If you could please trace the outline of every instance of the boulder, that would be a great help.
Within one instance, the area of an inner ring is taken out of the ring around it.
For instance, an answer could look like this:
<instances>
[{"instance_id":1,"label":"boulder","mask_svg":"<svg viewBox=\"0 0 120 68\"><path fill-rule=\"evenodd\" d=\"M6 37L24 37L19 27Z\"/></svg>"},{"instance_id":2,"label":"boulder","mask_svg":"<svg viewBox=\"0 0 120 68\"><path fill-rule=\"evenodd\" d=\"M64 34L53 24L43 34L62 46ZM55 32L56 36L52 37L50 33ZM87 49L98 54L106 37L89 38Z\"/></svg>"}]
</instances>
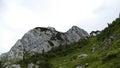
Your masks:
<instances>
[{"instance_id":1,"label":"boulder","mask_svg":"<svg viewBox=\"0 0 120 68\"><path fill-rule=\"evenodd\" d=\"M14 64L10 66L5 67L8 68L21 68L19 64Z\"/></svg>"},{"instance_id":2,"label":"boulder","mask_svg":"<svg viewBox=\"0 0 120 68\"><path fill-rule=\"evenodd\" d=\"M39 66L32 63L30 63L29 65L28 63L28 68L39 68Z\"/></svg>"},{"instance_id":3,"label":"boulder","mask_svg":"<svg viewBox=\"0 0 120 68\"><path fill-rule=\"evenodd\" d=\"M84 68L81 66L77 66L74 68Z\"/></svg>"},{"instance_id":4,"label":"boulder","mask_svg":"<svg viewBox=\"0 0 120 68\"><path fill-rule=\"evenodd\" d=\"M85 57L89 56L86 54L81 54L76 57L78 58Z\"/></svg>"}]
</instances>

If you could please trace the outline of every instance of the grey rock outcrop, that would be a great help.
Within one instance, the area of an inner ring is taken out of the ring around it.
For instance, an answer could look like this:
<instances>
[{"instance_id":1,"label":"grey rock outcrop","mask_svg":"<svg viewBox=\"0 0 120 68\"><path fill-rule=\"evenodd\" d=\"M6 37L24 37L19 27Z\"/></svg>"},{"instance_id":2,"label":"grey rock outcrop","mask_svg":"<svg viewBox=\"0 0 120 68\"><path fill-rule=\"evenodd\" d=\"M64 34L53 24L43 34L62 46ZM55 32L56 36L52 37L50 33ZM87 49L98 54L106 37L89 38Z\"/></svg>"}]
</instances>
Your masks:
<instances>
[{"instance_id":1,"label":"grey rock outcrop","mask_svg":"<svg viewBox=\"0 0 120 68\"><path fill-rule=\"evenodd\" d=\"M32 54L37 53L41 53L50 51L53 47L58 47L60 45L66 44L70 44L70 43L79 41L80 39L84 39L90 35L85 31L84 30L77 27L78 26L74 26L66 32L64 33L56 31L55 28L50 27L46 28L42 27L37 27L27 32L22 38L23 39L18 40L16 43L7 54L8 60L14 59L17 60L22 60L24 57L24 53L27 52L28 52Z\"/></svg>"},{"instance_id":2,"label":"grey rock outcrop","mask_svg":"<svg viewBox=\"0 0 120 68\"><path fill-rule=\"evenodd\" d=\"M67 41L69 41L66 43L76 42L80 40L80 39L84 39L89 36L87 32L82 29L81 29L76 26L74 26L66 32Z\"/></svg>"}]
</instances>

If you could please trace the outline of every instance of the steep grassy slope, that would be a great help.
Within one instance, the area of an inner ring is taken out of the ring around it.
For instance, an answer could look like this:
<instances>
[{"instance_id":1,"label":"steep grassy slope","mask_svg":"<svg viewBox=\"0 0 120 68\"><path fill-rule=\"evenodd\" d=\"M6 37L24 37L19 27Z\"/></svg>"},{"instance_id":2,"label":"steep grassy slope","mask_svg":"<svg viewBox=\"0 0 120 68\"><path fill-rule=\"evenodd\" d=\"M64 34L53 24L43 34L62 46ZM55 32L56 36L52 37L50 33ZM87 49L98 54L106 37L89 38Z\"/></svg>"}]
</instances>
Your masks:
<instances>
[{"instance_id":1,"label":"steep grassy slope","mask_svg":"<svg viewBox=\"0 0 120 68\"><path fill-rule=\"evenodd\" d=\"M19 64L23 67L21 68L27 68L28 64L33 63L40 66L39 68L78 68L76 67L81 68L79 67L86 68L120 68L120 18L117 18L116 20L102 31L101 34L98 35L94 37L90 37L87 39L83 39L78 42L70 44L71 45L60 45L59 47L55 48L54 48L50 51L46 53L40 54L36 54L32 56L31 57L29 53L25 52L24 58L25 59L18 62L13 62L13 64ZM0 62L0 66L2 66L2 62Z\"/></svg>"},{"instance_id":2,"label":"steep grassy slope","mask_svg":"<svg viewBox=\"0 0 120 68\"><path fill-rule=\"evenodd\" d=\"M59 57L61 56L51 59L51 63L53 66L53 68L74 68L78 67L87 68L119 68L120 66L120 18L117 19L111 24L101 32L101 34L95 37L91 37L86 41L88 41L87 44L84 45L80 48L75 48L72 52L65 56ZM79 58L77 57L81 54L85 54L89 55L85 57L84 56ZM77 43L72 46L78 45L82 46L78 43ZM83 43L81 40L80 43ZM73 59L72 61L70 60Z\"/></svg>"}]
</instances>

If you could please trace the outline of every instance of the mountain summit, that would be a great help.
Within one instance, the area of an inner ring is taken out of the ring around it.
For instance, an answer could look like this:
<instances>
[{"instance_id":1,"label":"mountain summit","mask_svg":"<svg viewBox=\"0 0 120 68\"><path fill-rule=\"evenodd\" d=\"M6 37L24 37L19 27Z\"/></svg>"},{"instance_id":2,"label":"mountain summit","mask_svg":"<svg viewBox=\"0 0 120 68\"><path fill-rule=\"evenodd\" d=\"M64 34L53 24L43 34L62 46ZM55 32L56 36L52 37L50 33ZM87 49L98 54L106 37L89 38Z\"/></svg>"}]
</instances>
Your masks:
<instances>
[{"instance_id":1,"label":"mountain summit","mask_svg":"<svg viewBox=\"0 0 120 68\"><path fill-rule=\"evenodd\" d=\"M39 53L42 54L43 52L47 52L51 50L53 48L57 47L61 45L68 44L75 42L77 42L81 39L84 39L90 35L87 32L80 28L76 26L74 26L66 32L65 33L54 30L56 29L52 27L44 28L46 27L37 27L29 31L20 39L16 42L16 43L11 49L8 53L4 54L7 58L5 59L9 61L11 60L19 61L24 59L24 55L26 52L31 54L31 56L35 54L35 53ZM9 65L11 64L10 62L9 63L5 63L5 65L9 67L7 68L11 67L7 65Z\"/></svg>"}]
</instances>

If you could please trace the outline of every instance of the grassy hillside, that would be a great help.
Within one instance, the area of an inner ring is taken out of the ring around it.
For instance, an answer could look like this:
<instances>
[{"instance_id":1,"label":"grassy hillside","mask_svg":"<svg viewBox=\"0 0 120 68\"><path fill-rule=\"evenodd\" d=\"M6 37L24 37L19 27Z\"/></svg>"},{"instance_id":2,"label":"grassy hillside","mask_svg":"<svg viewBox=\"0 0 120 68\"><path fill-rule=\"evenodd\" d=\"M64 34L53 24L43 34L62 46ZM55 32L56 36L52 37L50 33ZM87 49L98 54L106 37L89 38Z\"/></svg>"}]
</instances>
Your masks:
<instances>
[{"instance_id":1,"label":"grassy hillside","mask_svg":"<svg viewBox=\"0 0 120 68\"><path fill-rule=\"evenodd\" d=\"M77 45L79 46L73 49L75 50L65 56L58 56L50 60L50 62L53 66L53 68L74 68L78 67L87 68L119 68L120 66L120 18L119 18L117 19L111 24L102 31L101 34L100 34L95 37L90 37L90 38L86 40L86 42L87 43L82 45L80 44L85 43L85 42L82 41L82 40L77 43L76 43L73 45L70 46L73 47ZM87 56L78 57L79 55L83 55L81 54L87 54ZM80 48L78 47L81 46Z\"/></svg>"},{"instance_id":2,"label":"grassy hillside","mask_svg":"<svg viewBox=\"0 0 120 68\"><path fill-rule=\"evenodd\" d=\"M120 68L120 18L117 18L116 20L111 23L113 24L111 24L107 27L98 35L93 37L89 37L88 39L83 39L78 42L73 43L69 45L61 45L58 47L54 48L50 51L46 53L40 54L36 54L32 56L30 56L30 54L26 52L24 58L25 59L18 62L13 62L13 64L19 64L23 67L21 68L27 68L27 66L29 63L33 63L39 65L40 67L41 68L78 68L76 67L81 68L79 67L86 68ZM2 62L0 62L0 66L2 66ZM37 63L38 62L40 63Z\"/></svg>"}]
</instances>

